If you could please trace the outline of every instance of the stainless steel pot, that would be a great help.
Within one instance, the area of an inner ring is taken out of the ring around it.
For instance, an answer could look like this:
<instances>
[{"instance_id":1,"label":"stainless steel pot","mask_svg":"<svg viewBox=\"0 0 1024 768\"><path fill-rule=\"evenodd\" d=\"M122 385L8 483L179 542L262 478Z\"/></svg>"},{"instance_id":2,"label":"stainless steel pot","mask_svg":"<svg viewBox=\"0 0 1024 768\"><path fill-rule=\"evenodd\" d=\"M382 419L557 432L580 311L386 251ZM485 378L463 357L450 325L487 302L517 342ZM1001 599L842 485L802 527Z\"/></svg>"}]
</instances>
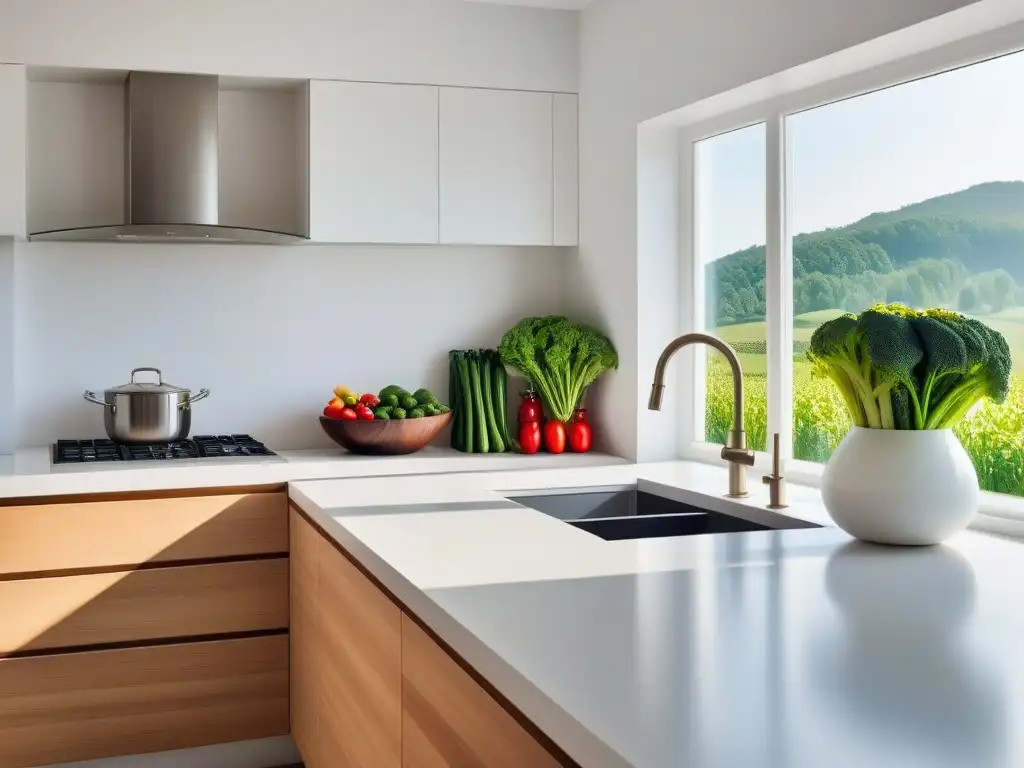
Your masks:
<instances>
[{"instance_id":1,"label":"stainless steel pot","mask_svg":"<svg viewBox=\"0 0 1024 768\"><path fill-rule=\"evenodd\" d=\"M104 426L108 437L118 443L131 444L149 444L170 442L187 438L191 427L191 405L209 395L209 389L202 389L194 396L190 396L191 390L163 382L161 370L142 366L131 371L130 383L105 390L102 401L93 391L86 391L83 396L87 401L104 406ZM138 372L152 372L157 374L158 382L136 382L135 377Z\"/></svg>"}]
</instances>

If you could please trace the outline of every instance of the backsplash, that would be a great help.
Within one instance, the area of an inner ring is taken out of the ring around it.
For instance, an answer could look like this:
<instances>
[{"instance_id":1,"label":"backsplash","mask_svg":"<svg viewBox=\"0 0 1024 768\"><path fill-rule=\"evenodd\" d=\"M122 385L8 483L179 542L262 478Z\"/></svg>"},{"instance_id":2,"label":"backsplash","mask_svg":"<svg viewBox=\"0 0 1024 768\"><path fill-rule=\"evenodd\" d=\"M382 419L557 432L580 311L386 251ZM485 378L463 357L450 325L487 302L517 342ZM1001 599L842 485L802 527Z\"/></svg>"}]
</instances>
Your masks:
<instances>
[{"instance_id":1,"label":"backsplash","mask_svg":"<svg viewBox=\"0 0 1024 768\"><path fill-rule=\"evenodd\" d=\"M57 439L103 436L102 409L82 400L83 389L99 390L126 382L132 367L162 367L166 381L192 389L211 388L211 396L195 406L191 433L248 432L280 449L330 446L316 419L333 386L343 382L355 388L378 388L390 382L447 390L447 350L496 345L505 329L525 315L564 312L567 251L541 248L304 246L294 247L16 243L14 247L14 445L41 445ZM5 261L0 243L0 269Z\"/></svg>"}]
</instances>

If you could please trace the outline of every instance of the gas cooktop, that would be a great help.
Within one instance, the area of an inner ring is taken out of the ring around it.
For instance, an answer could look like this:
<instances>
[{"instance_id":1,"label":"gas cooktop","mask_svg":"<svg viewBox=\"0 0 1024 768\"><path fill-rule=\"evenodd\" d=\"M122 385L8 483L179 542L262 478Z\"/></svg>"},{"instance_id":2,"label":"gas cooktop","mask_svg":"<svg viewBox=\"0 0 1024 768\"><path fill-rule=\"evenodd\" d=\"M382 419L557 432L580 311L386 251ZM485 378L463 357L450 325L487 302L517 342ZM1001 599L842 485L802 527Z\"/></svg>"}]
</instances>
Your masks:
<instances>
[{"instance_id":1,"label":"gas cooktop","mask_svg":"<svg viewBox=\"0 0 1024 768\"><path fill-rule=\"evenodd\" d=\"M122 445L107 439L73 440L59 440L52 446L52 464L69 464L148 461L199 460L225 458L247 458L276 457L275 453L249 435L236 434L232 435L199 435L190 439L166 443L143 445Z\"/></svg>"}]
</instances>

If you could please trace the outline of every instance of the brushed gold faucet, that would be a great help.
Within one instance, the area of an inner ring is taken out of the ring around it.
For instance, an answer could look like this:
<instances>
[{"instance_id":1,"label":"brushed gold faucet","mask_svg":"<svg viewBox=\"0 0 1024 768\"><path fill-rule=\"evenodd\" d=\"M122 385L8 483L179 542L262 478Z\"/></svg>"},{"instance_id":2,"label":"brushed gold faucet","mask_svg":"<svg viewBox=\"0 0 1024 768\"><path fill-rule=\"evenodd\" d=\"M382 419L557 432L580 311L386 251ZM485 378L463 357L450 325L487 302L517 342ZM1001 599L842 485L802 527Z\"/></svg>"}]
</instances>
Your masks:
<instances>
[{"instance_id":1,"label":"brushed gold faucet","mask_svg":"<svg viewBox=\"0 0 1024 768\"><path fill-rule=\"evenodd\" d=\"M713 335L701 333L690 333L676 338L663 351L657 364L648 406L650 410L660 411L665 387L664 381L667 365L674 354L683 347L698 343L705 344L719 351L727 360L731 369L733 381L733 422L726 445L722 448L721 457L729 462L729 482L728 497L747 497L745 466L753 466L755 459L754 452L746 448L746 441L743 423L743 408L744 394L741 364L733 348L723 340Z\"/></svg>"}]
</instances>

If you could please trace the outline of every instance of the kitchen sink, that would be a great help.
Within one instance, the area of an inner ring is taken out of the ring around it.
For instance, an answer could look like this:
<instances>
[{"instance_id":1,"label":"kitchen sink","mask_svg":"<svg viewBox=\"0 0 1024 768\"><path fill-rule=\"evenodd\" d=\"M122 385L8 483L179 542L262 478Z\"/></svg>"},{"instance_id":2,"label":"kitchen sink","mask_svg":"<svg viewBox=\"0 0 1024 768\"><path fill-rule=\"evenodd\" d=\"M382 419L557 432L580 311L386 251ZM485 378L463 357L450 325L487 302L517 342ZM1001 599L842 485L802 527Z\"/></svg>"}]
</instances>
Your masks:
<instances>
[{"instance_id":1,"label":"kitchen sink","mask_svg":"<svg viewBox=\"0 0 1024 768\"><path fill-rule=\"evenodd\" d=\"M666 498L640 490L635 486L613 488L591 489L563 489L508 496L515 502L561 520L602 539L610 541L820 527L811 523L764 510L750 510L764 516L766 522L760 523Z\"/></svg>"}]
</instances>

